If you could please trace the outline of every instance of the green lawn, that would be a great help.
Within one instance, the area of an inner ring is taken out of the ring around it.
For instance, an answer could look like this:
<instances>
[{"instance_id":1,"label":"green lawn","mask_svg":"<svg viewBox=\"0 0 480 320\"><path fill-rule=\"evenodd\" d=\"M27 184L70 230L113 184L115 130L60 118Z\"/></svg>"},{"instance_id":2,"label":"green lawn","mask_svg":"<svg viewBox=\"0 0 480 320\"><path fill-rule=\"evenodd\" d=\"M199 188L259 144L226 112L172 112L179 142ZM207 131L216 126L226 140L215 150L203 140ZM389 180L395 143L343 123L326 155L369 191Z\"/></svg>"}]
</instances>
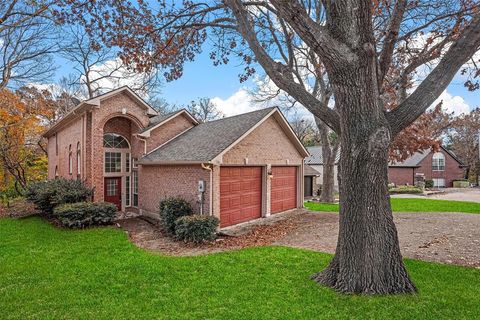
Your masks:
<instances>
[{"instance_id":1,"label":"green lawn","mask_svg":"<svg viewBox=\"0 0 480 320\"><path fill-rule=\"evenodd\" d=\"M331 255L283 247L262 247L198 257L168 257L140 250L130 243L123 231L113 228L104 228L76 231L58 230L37 217L22 220L0 219L0 319L99 319L141 318L150 319L330 319L338 318L373 319L472 319L480 316L480 270L410 260L406 260L407 267L420 291L419 295L386 297L342 296L309 280L310 275L326 266Z\"/></svg>"},{"instance_id":2,"label":"green lawn","mask_svg":"<svg viewBox=\"0 0 480 320\"><path fill-rule=\"evenodd\" d=\"M405 198L391 198L391 203L393 211L400 212L453 212L476 213L480 213L480 203L460 201L437 200L429 199ZM305 202L305 207L314 211L338 212L339 208L338 204L330 204L310 202Z\"/></svg>"}]
</instances>

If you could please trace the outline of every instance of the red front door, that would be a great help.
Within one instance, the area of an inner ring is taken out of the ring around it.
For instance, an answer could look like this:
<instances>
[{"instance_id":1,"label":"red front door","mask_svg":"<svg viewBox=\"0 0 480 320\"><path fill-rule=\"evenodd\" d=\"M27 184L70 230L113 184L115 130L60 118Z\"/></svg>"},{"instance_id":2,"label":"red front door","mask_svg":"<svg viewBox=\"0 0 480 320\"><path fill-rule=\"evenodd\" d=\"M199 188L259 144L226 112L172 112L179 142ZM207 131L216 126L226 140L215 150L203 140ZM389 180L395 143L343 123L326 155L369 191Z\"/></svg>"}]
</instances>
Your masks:
<instances>
[{"instance_id":1,"label":"red front door","mask_svg":"<svg viewBox=\"0 0 480 320\"><path fill-rule=\"evenodd\" d=\"M104 183L104 201L112 203L116 205L118 210L121 211L121 177L114 177L112 178L105 178Z\"/></svg>"}]
</instances>

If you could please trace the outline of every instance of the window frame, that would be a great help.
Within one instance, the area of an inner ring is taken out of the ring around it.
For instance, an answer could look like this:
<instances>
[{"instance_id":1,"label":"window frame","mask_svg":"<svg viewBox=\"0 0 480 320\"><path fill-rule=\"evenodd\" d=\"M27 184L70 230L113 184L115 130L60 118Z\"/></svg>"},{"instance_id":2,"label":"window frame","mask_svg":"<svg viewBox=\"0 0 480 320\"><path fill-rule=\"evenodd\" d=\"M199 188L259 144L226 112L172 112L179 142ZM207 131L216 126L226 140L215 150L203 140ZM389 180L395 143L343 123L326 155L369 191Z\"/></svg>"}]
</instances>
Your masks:
<instances>
[{"instance_id":1,"label":"window frame","mask_svg":"<svg viewBox=\"0 0 480 320\"><path fill-rule=\"evenodd\" d=\"M432 159L432 171L445 171L446 160L444 154L440 152L437 152L433 154Z\"/></svg>"},{"instance_id":2,"label":"window frame","mask_svg":"<svg viewBox=\"0 0 480 320\"><path fill-rule=\"evenodd\" d=\"M69 175L72 175L73 173L73 162L72 151L72 147L70 143L69 148L69 155L68 159L69 163L68 162L69 170Z\"/></svg>"}]
</instances>

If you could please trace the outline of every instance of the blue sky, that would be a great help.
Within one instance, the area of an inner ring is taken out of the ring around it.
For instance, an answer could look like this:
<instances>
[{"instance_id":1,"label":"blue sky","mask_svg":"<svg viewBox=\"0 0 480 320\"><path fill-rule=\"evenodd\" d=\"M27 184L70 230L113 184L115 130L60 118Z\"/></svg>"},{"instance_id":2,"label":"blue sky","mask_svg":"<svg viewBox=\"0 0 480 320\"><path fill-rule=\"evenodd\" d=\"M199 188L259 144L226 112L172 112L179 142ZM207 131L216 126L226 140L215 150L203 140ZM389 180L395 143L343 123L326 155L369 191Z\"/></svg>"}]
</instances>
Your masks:
<instances>
[{"instance_id":1,"label":"blue sky","mask_svg":"<svg viewBox=\"0 0 480 320\"><path fill-rule=\"evenodd\" d=\"M163 98L170 103L175 104L185 104L200 97L204 97L215 98L215 101L220 105L220 109L227 115L248 111L251 104L244 89L249 88L253 88L253 81L250 80L244 83L239 82L238 74L242 72L243 67L232 57L231 62L227 65L223 65L215 67L210 60L207 49L201 54L196 57L195 61L189 62L185 65L183 76L179 79L171 82L165 82L161 89ZM457 75L447 89L448 94L443 96L444 104L450 111L468 109L464 104L468 104L470 110L476 107L480 106L480 91L470 92L463 86L463 81L460 75ZM55 77L57 81L62 76L67 75L71 70L68 61L58 57L56 61L59 66ZM262 72L260 69L256 71Z\"/></svg>"}]
</instances>

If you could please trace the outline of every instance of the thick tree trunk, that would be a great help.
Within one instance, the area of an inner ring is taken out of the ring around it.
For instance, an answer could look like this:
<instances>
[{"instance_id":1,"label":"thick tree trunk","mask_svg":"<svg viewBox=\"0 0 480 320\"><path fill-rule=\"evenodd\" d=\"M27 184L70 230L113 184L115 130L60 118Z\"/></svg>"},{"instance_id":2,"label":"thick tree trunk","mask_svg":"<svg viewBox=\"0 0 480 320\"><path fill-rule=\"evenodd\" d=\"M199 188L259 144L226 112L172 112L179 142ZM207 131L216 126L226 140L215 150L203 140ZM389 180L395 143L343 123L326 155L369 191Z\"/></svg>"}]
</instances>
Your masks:
<instances>
[{"instance_id":1,"label":"thick tree trunk","mask_svg":"<svg viewBox=\"0 0 480 320\"><path fill-rule=\"evenodd\" d=\"M335 183L334 176L335 157L333 157L333 162L331 156L323 158L323 167L322 186L320 198L320 202L331 203L335 201L334 191L334 187ZM322 154L325 155L325 153Z\"/></svg>"},{"instance_id":2,"label":"thick tree trunk","mask_svg":"<svg viewBox=\"0 0 480 320\"><path fill-rule=\"evenodd\" d=\"M339 141L331 141L331 132L327 125L317 118L315 120L320 136L322 148L323 174L322 179L322 187L320 197L320 202L332 203L335 201L334 192L335 180L335 176L334 172L335 168L335 163L337 152L338 154ZM324 102L328 104L328 99Z\"/></svg>"},{"instance_id":3,"label":"thick tree trunk","mask_svg":"<svg viewBox=\"0 0 480 320\"><path fill-rule=\"evenodd\" d=\"M340 224L338 241L335 256L328 267L323 271L314 275L313 279L320 283L345 293L380 294L411 293L417 291L404 267L399 247L397 232L393 220L388 193L387 164L388 140L382 139L386 134L380 129L370 139L369 144L343 147L341 152L339 181L340 185Z\"/></svg>"}]
</instances>

